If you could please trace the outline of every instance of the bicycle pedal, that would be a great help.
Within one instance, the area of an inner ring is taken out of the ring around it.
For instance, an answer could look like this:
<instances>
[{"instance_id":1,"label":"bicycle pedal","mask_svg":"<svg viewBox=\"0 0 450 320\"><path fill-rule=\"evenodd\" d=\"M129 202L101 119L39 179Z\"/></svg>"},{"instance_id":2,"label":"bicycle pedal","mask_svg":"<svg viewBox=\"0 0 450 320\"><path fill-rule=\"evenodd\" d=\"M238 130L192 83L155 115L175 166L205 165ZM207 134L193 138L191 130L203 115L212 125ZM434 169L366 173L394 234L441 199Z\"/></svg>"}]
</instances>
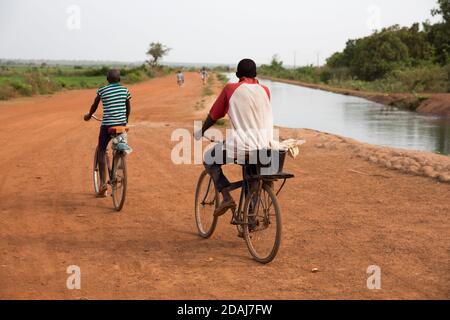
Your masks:
<instances>
[{"instance_id":1,"label":"bicycle pedal","mask_svg":"<svg viewBox=\"0 0 450 320\"><path fill-rule=\"evenodd\" d=\"M237 220L233 217L230 223L233 225L242 225L245 223L239 220Z\"/></svg>"}]
</instances>

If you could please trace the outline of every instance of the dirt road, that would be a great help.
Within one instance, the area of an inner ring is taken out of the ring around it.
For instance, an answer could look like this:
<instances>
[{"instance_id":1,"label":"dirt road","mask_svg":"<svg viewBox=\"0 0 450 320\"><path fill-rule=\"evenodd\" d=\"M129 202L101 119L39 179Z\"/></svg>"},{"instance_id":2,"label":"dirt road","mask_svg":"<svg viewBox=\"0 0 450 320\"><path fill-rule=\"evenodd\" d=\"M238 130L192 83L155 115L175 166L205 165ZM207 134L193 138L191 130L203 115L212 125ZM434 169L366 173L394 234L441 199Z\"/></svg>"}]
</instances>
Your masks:
<instances>
[{"instance_id":1,"label":"dirt road","mask_svg":"<svg viewBox=\"0 0 450 320\"><path fill-rule=\"evenodd\" d=\"M98 128L98 123L81 121L95 94L94 90L62 92L54 95L14 100L0 104L0 134L3 150L0 161L0 298L52 298L75 299L115 298L120 299L187 298L314 299L355 298L450 298L450 184L382 168L355 156L348 147L323 148L317 145L328 139L327 135L307 130L283 131L284 136L302 137L308 141L297 160L288 159L286 168L298 177L289 182L280 198L284 225L283 243L277 259L265 267L251 260L243 240L237 237L227 215L222 218L212 240L203 240L197 236L193 213L193 201L196 179L202 170L201 166L172 164L170 154L174 143L169 140L174 128L192 128L192 121L203 117L207 110L196 110L202 97L202 87L198 74L186 74L186 87L178 88L172 77L156 79L130 87L133 97L132 130L128 138L135 152L129 157L129 195L124 210L120 214L113 212L111 199L96 199L93 195L90 175ZM66 267L77 264L81 269L81 290L68 290ZM381 290L368 290L366 269L371 265L381 266ZM232 177L237 178L239 169L232 166L226 169ZM320 272L312 273L311 268L318 268Z\"/></svg>"}]
</instances>

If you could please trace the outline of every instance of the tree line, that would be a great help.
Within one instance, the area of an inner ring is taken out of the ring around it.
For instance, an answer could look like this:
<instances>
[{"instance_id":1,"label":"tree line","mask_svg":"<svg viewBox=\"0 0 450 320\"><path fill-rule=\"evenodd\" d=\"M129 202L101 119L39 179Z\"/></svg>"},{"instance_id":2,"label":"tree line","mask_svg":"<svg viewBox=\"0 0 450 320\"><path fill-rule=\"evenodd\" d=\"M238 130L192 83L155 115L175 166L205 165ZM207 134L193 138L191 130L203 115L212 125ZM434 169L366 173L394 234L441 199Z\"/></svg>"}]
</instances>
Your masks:
<instances>
[{"instance_id":1,"label":"tree line","mask_svg":"<svg viewBox=\"0 0 450 320\"><path fill-rule=\"evenodd\" d=\"M322 83L359 90L364 90L388 92L450 92L450 0L438 0L436 9L431 10L432 15L441 17L440 21L433 24L428 21L421 23L415 23L409 27L403 27L396 25L379 30L366 37L348 40L343 51L335 53L327 59L324 67L316 68L311 65L293 69L284 68L283 63L275 55L270 64L261 66L259 74L270 76L315 83Z\"/></svg>"}]
</instances>

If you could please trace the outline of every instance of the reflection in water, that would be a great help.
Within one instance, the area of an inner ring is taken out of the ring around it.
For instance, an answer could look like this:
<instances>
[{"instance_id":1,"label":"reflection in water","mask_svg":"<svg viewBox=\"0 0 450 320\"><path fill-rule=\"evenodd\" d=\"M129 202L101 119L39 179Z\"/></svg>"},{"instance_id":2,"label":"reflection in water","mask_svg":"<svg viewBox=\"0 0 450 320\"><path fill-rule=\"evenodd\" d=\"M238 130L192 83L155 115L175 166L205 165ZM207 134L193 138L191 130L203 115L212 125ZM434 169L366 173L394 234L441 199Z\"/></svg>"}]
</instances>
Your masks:
<instances>
[{"instance_id":1,"label":"reflection in water","mask_svg":"<svg viewBox=\"0 0 450 320\"><path fill-rule=\"evenodd\" d=\"M359 98L331 93L273 81L261 80L261 82L269 87L272 92L272 101L276 125L295 128L309 128L345 136L369 143L402 148L421 150L450 154L450 120L431 116L423 116L416 113L385 106Z\"/></svg>"}]
</instances>

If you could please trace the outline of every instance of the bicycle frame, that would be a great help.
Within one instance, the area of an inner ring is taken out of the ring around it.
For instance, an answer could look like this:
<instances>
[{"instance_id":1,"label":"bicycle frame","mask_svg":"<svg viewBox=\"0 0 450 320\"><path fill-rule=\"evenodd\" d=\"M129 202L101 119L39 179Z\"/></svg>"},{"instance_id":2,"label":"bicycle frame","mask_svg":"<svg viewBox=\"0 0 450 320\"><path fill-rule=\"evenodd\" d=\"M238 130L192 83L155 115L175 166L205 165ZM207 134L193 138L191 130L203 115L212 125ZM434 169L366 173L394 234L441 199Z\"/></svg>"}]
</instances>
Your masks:
<instances>
[{"instance_id":1,"label":"bicycle frame","mask_svg":"<svg viewBox=\"0 0 450 320\"><path fill-rule=\"evenodd\" d=\"M107 149L105 154L107 167L108 172L108 176L110 181L109 183L111 184L113 179L112 174L113 174L112 170L114 166L114 161L116 153L122 151L117 151L111 148L112 152L112 161L110 161L108 153L108 149ZM97 116L93 115L92 114L92 118L99 122L102 122L102 119L99 119Z\"/></svg>"},{"instance_id":2,"label":"bicycle frame","mask_svg":"<svg viewBox=\"0 0 450 320\"><path fill-rule=\"evenodd\" d=\"M242 188L241 189L238 207L233 212L232 218L230 223L233 225L242 225L249 224L242 221L240 221L240 213L244 211L245 196L249 193L250 189L250 182L254 181L258 181L258 185L257 189L258 197L260 196L263 186L264 182L283 180L282 184L276 193L277 197L285 185L287 179L293 178L293 175L281 175L263 176L259 174L249 177L247 177L247 170L250 166L247 164L240 164L242 167L242 172L243 180L231 183L227 190L232 191ZM207 199L210 189L211 185L213 182L210 176L208 187L203 200L201 204L205 204L205 200ZM207 136L202 137L206 139L211 142L218 142Z\"/></svg>"}]
</instances>

